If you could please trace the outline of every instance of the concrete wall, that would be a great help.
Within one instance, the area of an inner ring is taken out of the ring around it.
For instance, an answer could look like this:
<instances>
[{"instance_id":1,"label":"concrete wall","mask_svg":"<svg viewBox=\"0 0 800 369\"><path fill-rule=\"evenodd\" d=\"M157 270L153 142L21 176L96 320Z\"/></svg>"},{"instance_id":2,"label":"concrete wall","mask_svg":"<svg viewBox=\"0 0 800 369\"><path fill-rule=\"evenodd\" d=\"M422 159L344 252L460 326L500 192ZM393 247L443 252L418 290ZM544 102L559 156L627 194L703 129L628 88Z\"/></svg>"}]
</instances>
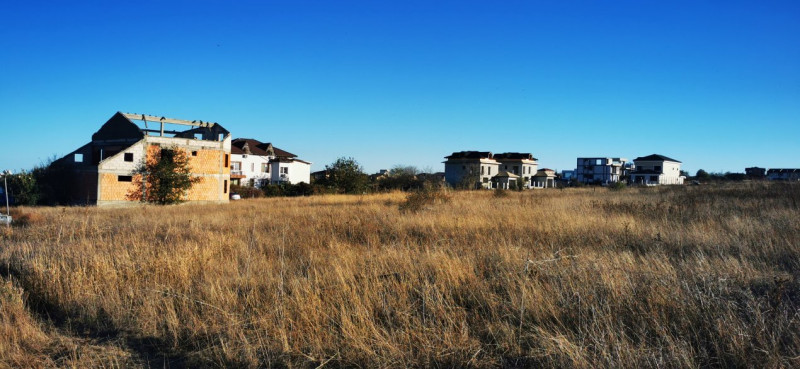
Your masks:
<instances>
[{"instance_id":1,"label":"concrete wall","mask_svg":"<svg viewBox=\"0 0 800 369\"><path fill-rule=\"evenodd\" d=\"M448 160L445 164L445 181L451 186L455 187L460 185L463 178L471 174L476 176L482 187L487 188L491 188L491 177L499 173L499 163L491 159L458 159L456 160Z\"/></svg>"},{"instance_id":2,"label":"concrete wall","mask_svg":"<svg viewBox=\"0 0 800 369\"><path fill-rule=\"evenodd\" d=\"M97 168L98 175L97 182L97 206L136 203L128 198L128 194L136 189L136 181L126 181L124 176L133 176L133 172L146 158L158 154L161 149L181 149L187 152L192 176L202 178L187 192L186 201L213 202L229 202L230 172L230 136L226 137L223 141L215 141L181 138L148 136L124 150L100 162ZM133 161L125 161L126 154L133 154Z\"/></svg>"}]
</instances>

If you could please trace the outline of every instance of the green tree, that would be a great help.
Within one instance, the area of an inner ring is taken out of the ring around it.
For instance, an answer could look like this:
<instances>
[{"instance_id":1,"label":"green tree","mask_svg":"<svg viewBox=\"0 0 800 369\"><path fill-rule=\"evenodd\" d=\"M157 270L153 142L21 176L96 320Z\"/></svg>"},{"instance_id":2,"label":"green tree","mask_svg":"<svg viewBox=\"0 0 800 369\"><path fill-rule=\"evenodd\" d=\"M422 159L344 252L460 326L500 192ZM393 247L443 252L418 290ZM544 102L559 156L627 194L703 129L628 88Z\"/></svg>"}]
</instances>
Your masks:
<instances>
[{"instance_id":1,"label":"green tree","mask_svg":"<svg viewBox=\"0 0 800 369\"><path fill-rule=\"evenodd\" d=\"M327 186L332 187L338 192L349 194L363 193L367 188L369 183L369 179L358 162L351 157L341 157L331 164L326 166L326 170L330 176L324 181Z\"/></svg>"},{"instance_id":2,"label":"green tree","mask_svg":"<svg viewBox=\"0 0 800 369\"><path fill-rule=\"evenodd\" d=\"M709 173L702 169L699 169L696 173L695 178L701 180L707 180L711 177Z\"/></svg>"},{"instance_id":3,"label":"green tree","mask_svg":"<svg viewBox=\"0 0 800 369\"><path fill-rule=\"evenodd\" d=\"M189 165L189 156L185 150L176 148L165 148L160 150L149 150L147 157L135 171L134 181L137 185L135 190L128 193L128 199L141 201L163 205L183 202L187 192L201 178L191 176Z\"/></svg>"},{"instance_id":4,"label":"green tree","mask_svg":"<svg viewBox=\"0 0 800 369\"><path fill-rule=\"evenodd\" d=\"M7 181L9 196L13 197L15 205L36 205L39 198L39 193L36 182L36 179L32 173L23 170L19 173L8 175L6 179ZM4 185L4 183L0 183L0 185Z\"/></svg>"}]
</instances>

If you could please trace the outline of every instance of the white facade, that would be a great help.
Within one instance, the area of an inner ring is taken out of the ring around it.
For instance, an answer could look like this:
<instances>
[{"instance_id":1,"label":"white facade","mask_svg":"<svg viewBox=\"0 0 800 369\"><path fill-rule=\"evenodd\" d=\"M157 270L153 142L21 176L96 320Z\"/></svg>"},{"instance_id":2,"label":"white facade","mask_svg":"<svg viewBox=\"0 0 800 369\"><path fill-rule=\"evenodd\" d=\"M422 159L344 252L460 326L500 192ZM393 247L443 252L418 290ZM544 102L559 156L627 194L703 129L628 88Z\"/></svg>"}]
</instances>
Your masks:
<instances>
[{"instance_id":1,"label":"white facade","mask_svg":"<svg viewBox=\"0 0 800 369\"><path fill-rule=\"evenodd\" d=\"M534 175L536 175L538 168L538 162L534 159L496 159L499 164L498 166L500 171L506 171L519 177L517 180L523 181L524 188L532 188L533 184L532 179Z\"/></svg>"},{"instance_id":2,"label":"white facade","mask_svg":"<svg viewBox=\"0 0 800 369\"><path fill-rule=\"evenodd\" d=\"M269 143L263 143L253 139L245 139L239 138L234 140L231 145L231 180L240 185L247 186L261 187L272 184L290 183L288 184L310 183L310 173L311 163L298 159L292 154L274 147Z\"/></svg>"},{"instance_id":3,"label":"white facade","mask_svg":"<svg viewBox=\"0 0 800 369\"><path fill-rule=\"evenodd\" d=\"M634 159L636 169L631 174L631 183L637 184L654 185L680 185L684 183L685 177L681 175L681 162L661 155L654 154L644 157Z\"/></svg>"},{"instance_id":4,"label":"white facade","mask_svg":"<svg viewBox=\"0 0 800 369\"><path fill-rule=\"evenodd\" d=\"M467 186L471 188L475 188L479 186L483 188L492 188L492 177L499 173L499 163L493 159L491 152L457 152L447 157L448 160L444 162L445 166L445 181L452 187ZM465 181L474 179L475 183L464 183Z\"/></svg>"}]
</instances>

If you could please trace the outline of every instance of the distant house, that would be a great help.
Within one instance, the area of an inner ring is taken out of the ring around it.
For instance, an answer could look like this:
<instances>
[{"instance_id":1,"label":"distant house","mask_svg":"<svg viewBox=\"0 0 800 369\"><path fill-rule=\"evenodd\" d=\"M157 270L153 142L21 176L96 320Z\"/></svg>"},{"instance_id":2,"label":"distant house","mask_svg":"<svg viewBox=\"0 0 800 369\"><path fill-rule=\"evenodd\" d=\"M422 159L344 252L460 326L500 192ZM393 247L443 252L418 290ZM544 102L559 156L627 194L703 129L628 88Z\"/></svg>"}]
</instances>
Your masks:
<instances>
[{"instance_id":1,"label":"distant house","mask_svg":"<svg viewBox=\"0 0 800 369\"><path fill-rule=\"evenodd\" d=\"M537 173L538 161L532 154L528 153L509 152L507 153L494 154L493 158L499 163L499 168L500 172L506 171L518 177L517 181L522 181L524 188L532 188L532 177ZM499 183L504 181L499 180L494 183Z\"/></svg>"},{"instance_id":2,"label":"distant house","mask_svg":"<svg viewBox=\"0 0 800 369\"><path fill-rule=\"evenodd\" d=\"M98 206L133 203L128 197L129 192L135 190L137 185L133 179L135 170L145 159L165 150L181 149L187 152L192 176L200 178L200 182L195 184L183 197L187 201L224 203L229 201L230 159L231 142L230 133L217 123L176 119L139 114L133 114L117 112L92 135L91 141L53 163L57 166L67 169L70 174L62 183L65 199L60 200L75 204L94 204Z\"/></svg>"},{"instance_id":3,"label":"distant house","mask_svg":"<svg viewBox=\"0 0 800 369\"><path fill-rule=\"evenodd\" d=\"M769 169L766 174L767 179L771 180L775 180L794 181L800 180L800 169L779 169Z\"/></svg>"},{"instance_id":4,"label":"distant house","mask_svg":"<svg viewBox=\"0 0 800 369\"><path fill-rule=\"evenodd\" d=\"M231 180L234 184L255 187L261 187L271 184L277 184L286 183L293 184L310 182L310 169L311 163L298 159L296 155L275 147L270 143L264 143L251 138L236 138L231 143Z\"/></svg>"},{"instance_id":5,"label":"distant house","mask_svg":"<svg viewBox=\"0 0 800 369\"><path fill-rule=\"evenodd\" d=\"M748 167L750 168L745 168L745 174L748 178L753 179L762 179L766 177L766 170L765 168L755 167Z\"/></svg>"},{"instance_id":6,"label":"distant house","mask_svg":"<svg viewBox=\"0 0 800 369\"><path fill-rule=\"evenodd\" d=\"M450 186L457 187L482 188L492 188L492 177L499 173L499 167L500 163L496 160L491 152L473 151L460 151L445 157L445 180Z\"/></svg>"},{"instance_id":7,"label":"distant house","mask_svg":"<svg viewBox=\"0 0 800 369\"><path fill-rule=\"evenodd\" d=\"M577 161L575 176L577 181L586 184L608 184L618 182L622 179L625 174L626 164L628 160L625 158L599 157L579 157Z\"/></svg>"},{"instance_id":8,"label":"distant house","mask_svg":"<svg viewBox=\"0 0 800 369\"><path fill-rule=\"evenodd\" d=\"M517 185L517 182L522 180L520 176L505 170L501 170L498 174L492 177L492 187L499 189L515 189Z\"/></svg>"},{"instance_id":9,"label":"distant house","mask_svg":"<svg viewBox=\"0 0 800 369\"><path fill-rule=\"evenodd\" d=\"M556 178L555 171L551 169L547 168L542 169L538 170L532 179L532 184L533 188L550 188L555 187L555 182Z\"/></svg>"},{"instance_id":10,"label":"distant house","mask_svg":"<svg viewBox=\"0 0 800 369\"><path fill-rule=\"evenodd\" d=\"M631 183L637 184L656 185L670 185L683 184L685 177L681 175L681 162L677 160L661 155L655 154L634 159L635 170L631 172Z\"/></svg>"}]
</instances>

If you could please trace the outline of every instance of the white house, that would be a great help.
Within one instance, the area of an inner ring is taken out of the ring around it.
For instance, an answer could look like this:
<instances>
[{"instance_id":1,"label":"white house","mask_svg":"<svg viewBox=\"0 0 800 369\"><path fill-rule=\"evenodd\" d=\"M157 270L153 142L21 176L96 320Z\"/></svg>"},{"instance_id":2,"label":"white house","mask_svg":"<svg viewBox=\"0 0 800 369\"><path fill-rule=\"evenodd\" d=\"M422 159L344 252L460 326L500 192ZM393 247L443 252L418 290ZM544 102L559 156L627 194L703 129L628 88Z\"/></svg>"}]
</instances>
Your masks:
<instances>
[{"instance_id":1,"label":"white house","mask_svg":"<svg viewBox=\"0 0 800 369\"><path fill-rule=\"evenodd\" d=\"M233 184L248 186L261 187L271 184L289 183L294 184L303 182L310 183L310 171L311 163L299 159L293 154L275 147L270 143L263 143L257 140L249 138L236 138L231 143L231 180Z\"/></svg>"},{"instance_id":2,"label":"white house","mask_svg":"<svg viewBox=\"0 0 800 369\"><path fill-rule=\"evenodd\" d=\"M634 159L635 170L631 172L631 183L637 184L660 185L666 185L683 184L685 177L681 175L681 162L677 160L661 155L654 154Z\"/></svg>"},{"instance_id":3,"label":"white house","mask_svg":"<svg viewBox=\"0 0 800 369\"><path fill-rule=\"evenodd\" d=\"M538 163L536 158L529 153L508 152L508 153L495 154L493 157L499 164L499 170L508 172L518 177L516 180L522 180L524 188L532 188L532 178L537 172Z\"/></svg>"},{"instance_id":4,"label":"white house","mask_svg":"<svg viewBox=\"0 0 800 369\"><path fill-rule=\"evenodd\" d=\"M445 180L449 185L454 187L467 186L471 188L475 188L479 187L488 188L492 188L492 178L499 173L499 162L495 160L491 152L466 151L456 152L446 157L445 166Z\"/></svg>"},{"instance_id":5,"label":"white house","mask_svg":"<svg viewBox=\"0 0 800 369\"><path fill-rule=\"evenodd\" d=\"M547 168L539 169L532 178L532 188L551 188L555 187L555 179L556 175L554 170Z\"/></svg>"},{"instance_id":6,"label":"white house","mask_svg":"<svg viewBox=\"0 0 800 369\"><path fill-rule=\"evenodd\" d=\"M577 163L575 175L578 182L589 184L608 184L620 181L625 172L626 164L628 160L624 158L598 157L581 157L577 159Z\"/></svg>"}]
</instances>

